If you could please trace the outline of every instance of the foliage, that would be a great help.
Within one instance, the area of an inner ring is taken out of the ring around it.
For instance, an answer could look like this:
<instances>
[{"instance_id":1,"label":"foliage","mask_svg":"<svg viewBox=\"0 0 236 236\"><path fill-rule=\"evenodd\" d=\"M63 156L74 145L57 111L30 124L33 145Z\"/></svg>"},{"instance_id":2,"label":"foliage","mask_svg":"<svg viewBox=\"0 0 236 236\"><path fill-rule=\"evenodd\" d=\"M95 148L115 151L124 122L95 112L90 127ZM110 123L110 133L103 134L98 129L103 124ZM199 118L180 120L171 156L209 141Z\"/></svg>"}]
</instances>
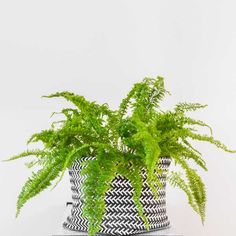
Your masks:
<instances>
[{"instance_id":1,"label":"foliage","mask_svg":"<svg viewBox=\"0 0 236 236\"><path fill-rule=\"evenodd\" d=\"M113 111L105 104L100 105L94 102L87 101L84 97L68 92L59 92L45 97L50 98L62 97L73 104L74 108L63 109L60 113L64 115L65 119L58 122L53 122L51 128L32 135L27 143L42 142L44 147L39 150L28 150L7 160L14 160L28 156L34 156L34 160L28 163L27 167L39 166L40 170L32 174L23 187L17 202L17 216L23 205L31 198L35 196L54 183L54 188L62 178L66 170L71 167L74 161L86 156L95 157L91 160L84 161L82 173L86 178L84 185L84 197L83 216L87 218L89 223L89 234L93 235L99 231L103 216L106 210L104 198L111 187L111 183L117 175L122 175L130 181L134 190L133 198L140 216L148 229L149 223L143 211L143 207L140 200L143 182L141 171L146 170L148 184L154 195L158 198L157 188L163 187L156 175L159 171L158 166L161 157L170 157L173 163L182 167L182 172L173 171L169 173L167 179L170 184L183 190L187 196L190 205L200 216L203 222L205 218L206 192L204 183L196 170L191 167L191 161L193 161L204 170L207 170L206 164L199 151L192 146L191 140L203 141L208 142L227 152L236 152L229 149L219 141L213 138L210 126L201 121L187 117L187 113L207 106L196 103L178 103L172 111L160 111L160 102L168 92L164 86L164 80L161 76L155 79L145 78L141 83L136 83L126 97L122 101L118 109ZM210 135L202 135L197 132L198 126L210 128Z\"/></svg>"}]
</instances>

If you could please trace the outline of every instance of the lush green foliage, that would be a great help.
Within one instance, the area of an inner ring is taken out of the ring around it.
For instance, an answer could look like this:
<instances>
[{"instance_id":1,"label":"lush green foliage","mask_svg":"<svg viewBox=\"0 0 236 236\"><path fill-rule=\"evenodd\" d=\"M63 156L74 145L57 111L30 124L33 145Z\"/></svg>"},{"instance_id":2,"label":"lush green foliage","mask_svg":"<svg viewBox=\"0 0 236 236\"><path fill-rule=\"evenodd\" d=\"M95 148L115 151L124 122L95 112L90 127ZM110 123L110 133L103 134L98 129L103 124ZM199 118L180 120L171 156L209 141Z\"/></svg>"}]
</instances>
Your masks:
<instances>
[{"instance_id":1,"label":"lush green foliage","mask_svg":"<svg viewBox=\"0 0 236 236\"><path fill-rule=\"evenodd\" d=\"M182 168L182 172L170 172L167 179L171 185L181 188L186 194L190 205L200 216L203 222L205 217L206 192L204 184L196 170L191 167L192 161L205 170L207 170L206 164L199 151L192 146L191 140L206 141L227 152L236 152L230 150L223 144L212 137L212 130L208 125L201 121L188 117L185 113L206 107L195 103L178 103L172 111L160 111L160 102L169 91L165 90L163 78L157 77L156 79L146 78L141 82L136 84L121 103L119 109L112 111L106 104L100 105L94 102L87 101L84 97L67 92L54 93L46 98L61 97L74 104L74 108L63 109L60 113L64 115L65 119L61 121L52 123L51 128L32 135L27 143L42 142L44 147L39 150L28 150L8 160L13 160L28 156L33 156L35 160L28 162L28 167L40 166L40 170L32 175L24 185L18 198L17 207L17 216L24 204L30 199L51 185L55 181L54 188L61 179L67 169L71 167L73 162L85 156L90 156L96 158L84 162L82 174L87 176L84 184L85 200L82 214L89 220L89 234L92 235L99 231L101 222L106 209L104 200L106 192L110 189L111 183L117 175L121 175L130 180L134 190L133 198L141 218L149 228L148 220L145 216L140 199L143 181L141 171L145 170L147 174L147 181L154 195L158 198L157 186L161 189L163 186L155 174L160 172L157 165L161 157L168 157L172 159L174 164L178 165ZM209 128L210 134L206 135L199 134L196 128L200 126Z\"/></svg>"}]
</instances>

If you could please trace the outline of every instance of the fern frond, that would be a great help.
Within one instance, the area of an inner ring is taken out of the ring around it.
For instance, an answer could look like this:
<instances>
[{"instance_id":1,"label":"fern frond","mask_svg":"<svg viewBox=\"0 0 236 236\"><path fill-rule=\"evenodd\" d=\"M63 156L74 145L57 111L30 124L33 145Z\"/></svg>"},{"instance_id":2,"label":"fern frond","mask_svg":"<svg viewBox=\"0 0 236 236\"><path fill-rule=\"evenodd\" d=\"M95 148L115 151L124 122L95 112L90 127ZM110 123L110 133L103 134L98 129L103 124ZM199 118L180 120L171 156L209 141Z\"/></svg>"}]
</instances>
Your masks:
<instances>
[{"instance_id":1,"label":"fern frond","mask_svg":"<svg viewBox=\"0 0 236 236\"><path fill-rule=\"evenodd\" d=\"M142 113L143 112L147 114L155 108L159 108L159 104L160 102L168 92L165 88L164 85L164 79L159 76L155 79L149 78L146 77L142 82L138 83L135 84L125 99L123 99L119 107L119 113L122 117L126 114L127 114L129 107L134 111L132 112L141 115Z\"/></svg>"},{"instance_id":2,"label":"fern frond","mask_svg":"<svg viewBox=\"0 0 236 236\"><path fill-rule=\"evenodd\" d=\"M43 130L39 133L36 133L31 136L27 142L27 144L33 143L36 142L41 141L45 144L47 144L51 141L50 140L54 134L54 131L51 129L47 130Z\"/></svg>"},{"instance_id":3,"label":"fern frond","mask_svg":"<svg viewBox=\"0 0 236 236\"><path fill-rule=\"evenodd\" d=\"M143 205L142 204L140 200L141 195L142 191L143 184L142 169L143 167L142 162L138 161L138 159L130 159L133 160L129 162L130 166L129 167L128 163L125 164L120 166L118 170L118 174L120 174L128 180L129 180L134 191L133 194L133 199L138 211L139 216L143 221L148 231L150 229L150 225L148 219L144 213Z\"/></svg>"},{"instance_id":4,"label":"fern frond","mask_svg":"<svg viewBox=\"0 0 236 236\"><path fill-rule=\"evenodd\" d=\"M141 121L137 118L136 119L137 131L138 132L133 135L133 139L135 140L143 146L145 155L145 161L147 173L147 181L152 191L156 198L158 198L158 192L156 188L155 187L153 179L155 174L155 168L159 161L161 150L158 144L158 139L156 136L154 139L153 135L148 132L148 128L146 124Z\"/></svg>"},{"instance_id":5,"label":"fern frond","mask_svg":"<svg viewBox=\"0 0 236 236\"><path fill-rule=\"evenodd\" d=\"M110 152L108 153L100 149L96 156L96 159L91 161L87 161L86 165L84 165L84 169L81 172L82 175L87 175L82 187L84 192L83 216L88 219L89 225L89 235L93 235L100 230L102 219L105 212L105 196L106 192L110 189L111 183L116 176L117 168L117 159L116 161L117 156Z\"/></svg>"},{"instance_id":6,"label":"fern frond","mask_svg":"<svg viewBox=\"0 0 236 236\"><path fill-rule=\"evenodd\" d=\"M199 151L195 148L192 146L193 145L189 143L191 142L188 142L186 138L181 137L183 143L194 152L200 155L201 156L202 155L200 151Z\"/></svg>"},{"instance_id":7,"label":"fern frond","mask_svg":"<svg viewBox=\"0 0 236 236\"><path fill-rule=\"evenodd\" d=\"M72 164L75 159L75 155L77 160L78 158L79 160L78 156L79 153L85 149L87 149L91 147L91 145L89 144L85 144L83 145L77 149L75 149L68 153L68 154L64 160L63 159L64 163L63 167L61 171L61 175L59 179L53 187L52 190L55 188L62 179L64 176L64 174L68 167L69 168L70 168ZM79 155L80 158L82 156L80 155Z\"/></svg>"},{"instance_id":8,"label":"fern frond","mask_svg":"<svg viewBox=\"0 0 236 236\"><path fill-rule=\"evenodd\" d=\"M227 152L234 153L236 153L236 150L232 150L228 149L228 147L224 144L218 140L214 139L213 136L203 135L197 134L192 132L188 132L188 135L191 139L201 141L205 141L210 143L214 145L218 148L219 148Z\"/></svg>"},{"instance_id":9,"label":"fern frond","mask_svg":"<svg viewBox=\"0 0 236 236\"><path fill-rule=\"evenodd\" d=\"M206 163L205 160L202 159L201 154L197 153L196 151L192 151L192 150L186 147L181 144L177 144L177 143L175 144L176 152L178 152L178 155L189 159L192 159L195 163L206 171L207 171Z\"/></svg>"},{"instance_id":10,"label":"fern frond","mask_svg":"<svg viewBox=\"0 0 236 236\"><path fill-rule=\"evenodd\" d=\"M211 135L213 134L213 131L211 127L207 124L200 120L196 120L189 117L185 117L183 121L184 121L185 124L190 125L198 125L203 127L207 127L210 131Z\"/></svg>"},{"instance_id":11,"label":"fern frond","mask_svg":"<svg viewBox=\"0 0 236 236\"><path fill-rule=\"evenodd\" d=\"M195 202L194 197L189 186L188 185L182 177L181 173L172 171L170 175L169 175L167 179L168 181L173 187L177 187L184 191L188 199L188 202L195 212L199 214L199 210L197 204Z\"/></svg>"},{"instance_id":12,"label":"fern frond","mask_svg":"<svg viewBox=\"0 0 236 236\"><path fill-rule=\"evenodd\" d=\"M204 222L205 216L205 211L206 197L206 193L205 186L201 178L194 169L190 168L188 164L187 164L185 160L177 155L173 154L173 156L178 164L184 169L186 176L188 180L188 185L191 190L192 195L197 206L197 212L200 216L203 223Z\"/></svg>"},{"instance_id":13,"label":"fern frond","mask_svg":"<svg viewBox=\"0 0 236 236\"><path fill-rule=\"evenodd\" d=\"M198 103L178 103L175 107L175 111L176 113L181 112L196 111L194 110L201 109L207 107L207 105L203 105Z\"/></svg>"},{"instance_id":14,"label":"fern frond","mask_svg":"<svg viewBox=\"0 0 236 236\"><path fill-rule=\"evenodd\" d=\"M58 175L62 168L62 163L60 159L56 159L49 165L40 170L36 173L32 172L32 177L29 178L23 187L20 194L19 193L17 204L17 211L16 216L18 216L22 207L27 201L35 196L51 185L51 183Z\"/></svg>"},{"instance_id":15,"label":"fern frond","mask_svg":"<svg viewBox=\"0 0 236 236\"><path fill-rule=\"evenodd\" d=\"M69 92L66 91L62 92L58 92L47 96L43 96L43 97L48 98L54 98L61 97L74 104L80 111L88 114L89 112L93 112L95 115L97 111L98 112L104 114L111 115L111 112L107 104L98 105L96 102L91 102L85 99L85 97ZM65 112L65 111L74 110L68 109L67 109L63 111Z\"/></svg>"},{"instance_id":16,"label":"fern frond","mask_svg":"<svg viewBox=\"0 0 236 236\"><path fill-rule=\"evenodd\" d=\"M71 102L80 109L84 109L83 108L88 106L92 103L90 102L88 102L84 97L79 95L74 95L76 94L69 92L65 91L63 92L59 92L51 94L46 96L41 96L44 98L51 98L62 97Z\"/></svg>"},{"instance_id":17,"label":"fern frond","mask_svg":"<svg viewBox=\"0 0 236 236\"><path fill-rule=\"evenodd\" d=\"M29 156L33 156L32 155L37 157L44 156L48 154L49 153L43 150L37 149L34 150L28 150L21 153L17 155L15 155L8 159L4 160L3 161L3 162L10 161L18 159Z\"/></svg>"}]
</instances>

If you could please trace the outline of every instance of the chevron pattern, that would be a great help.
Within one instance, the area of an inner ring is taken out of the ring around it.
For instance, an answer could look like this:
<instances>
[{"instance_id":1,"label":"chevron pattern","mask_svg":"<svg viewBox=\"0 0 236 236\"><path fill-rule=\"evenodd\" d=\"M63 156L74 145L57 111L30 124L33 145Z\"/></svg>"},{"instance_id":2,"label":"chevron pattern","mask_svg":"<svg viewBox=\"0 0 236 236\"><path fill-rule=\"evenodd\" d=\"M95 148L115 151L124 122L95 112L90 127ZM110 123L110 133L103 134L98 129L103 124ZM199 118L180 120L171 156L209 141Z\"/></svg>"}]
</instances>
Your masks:
<instances>
[{"instance_id":1,"label":"chevron pattern","mask_svg":"<svg viewBox=\"0 0 236 236\"><path fill-rule=\"evenodd\" d=\"M146 233L147 231L143 222L139 217L137 210L132 198L133 190L128 180L121 176L117 176L112 183L112 188L107 192L105 200L106 204L106 210L101 227L100 233L114 235L128 235L142 233ZM91 159L93 157L85 157L80 160L75 162L69 172L71 177L70 181L72 185L71 189L72 193L73 204L71 214L63 224L64 229L87 232L88 228L88 223L86 219L81 216L83 201L83 189L80 187L86 177L80 175L81 167L80 163L85 160ZM145 214L148 217L151 231L162 229L169 227L170 223L166 214L165 188L163 189L158 189L159 196L156 200L147 184L145 171L143 171L142 175L144 179L144 183L142 191L141 199L140 199L143 205ZM167 170L171 162L169 158L161 158L158 167L163 170ZM166 178L164 174L162 175L158 175L158 177L164 186L166 185Z\"/></svg>"}]
</instances>

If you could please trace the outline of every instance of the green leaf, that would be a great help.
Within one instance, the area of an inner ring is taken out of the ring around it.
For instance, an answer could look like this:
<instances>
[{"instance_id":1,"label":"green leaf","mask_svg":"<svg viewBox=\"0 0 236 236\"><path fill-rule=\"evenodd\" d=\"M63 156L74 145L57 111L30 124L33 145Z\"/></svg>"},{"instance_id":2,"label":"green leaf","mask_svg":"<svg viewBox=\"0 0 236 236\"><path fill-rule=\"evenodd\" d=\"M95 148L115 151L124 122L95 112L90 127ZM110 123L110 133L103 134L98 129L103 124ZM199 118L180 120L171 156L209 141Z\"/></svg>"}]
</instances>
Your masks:
<instances>
[{"instance_id":1,"label":"green leaf","mask_svg":"<svg viewBox=\"0 0 236 236\"><path fill-rule=\"evenodd\" d=\"M25 157L29 156L33 156L31 155L35 156L40 157L38 156L43 156L47 155L47 152L44 151L39 149L34 149L36 150L28 150L21 153L17 155L15 155L8 159L4 160L1 160L4 162L11 161Z\"/></svg>"},{"instance_id":2,"label":"green leaf","mask_svg":"<svg viewBox=\"0 0 236 236\"><path fill-rule=\"evenodd\" d=\"M60 172L62 168L62 164L60 159L57 159L54 161L49 165L40 170L36 173L33 172L32 176L29 178L23 187L20 194L19 193L17 204L17 211L16 216L18 216L20 212L20 210L27 201L35 196L51 185L51 181L52 181L57 177Z\"/></svg>"}]
</instances>

